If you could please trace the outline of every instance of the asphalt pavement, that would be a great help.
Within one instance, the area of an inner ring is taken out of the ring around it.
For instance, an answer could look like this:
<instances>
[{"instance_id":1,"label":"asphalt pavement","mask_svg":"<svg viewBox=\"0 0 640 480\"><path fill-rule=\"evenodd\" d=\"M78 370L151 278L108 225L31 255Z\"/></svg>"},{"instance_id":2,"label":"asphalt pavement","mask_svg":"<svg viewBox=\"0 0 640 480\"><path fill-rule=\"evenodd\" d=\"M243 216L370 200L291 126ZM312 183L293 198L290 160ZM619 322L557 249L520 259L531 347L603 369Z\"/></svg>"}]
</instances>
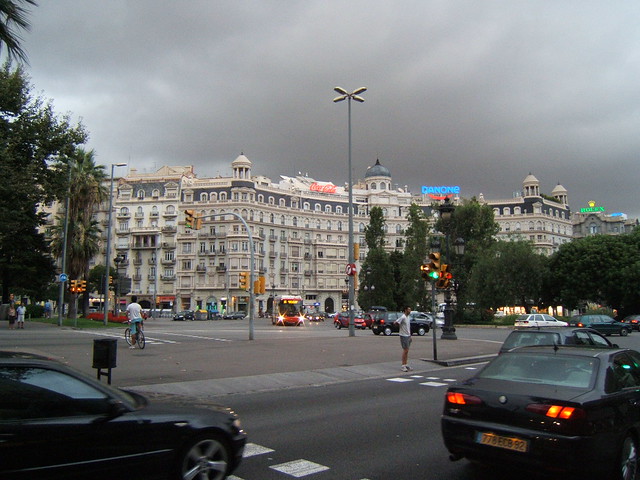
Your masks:
<instances>
[{"instance_id":1,"label":"asphalt pavement","mask_svg":"<svg viewBox=\"0 0 640 480\"><path fill-rule=\"evenodd\" d=\"M149 344L145 350L128 350L118 328L98 332L82 331L29 321L25 330L17 331L0 328L0 349L27 350L47 354L89 374L95 375L91 362L91 339L110 335L118 340L118 367L113 370L114 386L129 388L151 396L174 395L207 398L243 393L250 393L311 386L319 387L324 385L375 378L418 374L445 369L455 365L482 363L496 355L501 342L471 338L468 327L458 328L458 340L443 340L437 335L437 362L434 358L432 331L422 337L414 336L410 354L410 363L414 370L406 373L400 371L400 339L373 335L368 331L358 331L354 337L349 337L346 331L319 336L298 335L284 338L265 334L274 330L270 327L262 334L258 331L254 340L244 338L231 341L210 342L205 345L184 343L180 346L160 346ZM164 319L145 322L145 333L149 339L159 334L172 322ZM57 339L58 333L69 338L67 342ZM77 349L69 347L73 341L80 342Z\"/></svg>"}]
</instances>

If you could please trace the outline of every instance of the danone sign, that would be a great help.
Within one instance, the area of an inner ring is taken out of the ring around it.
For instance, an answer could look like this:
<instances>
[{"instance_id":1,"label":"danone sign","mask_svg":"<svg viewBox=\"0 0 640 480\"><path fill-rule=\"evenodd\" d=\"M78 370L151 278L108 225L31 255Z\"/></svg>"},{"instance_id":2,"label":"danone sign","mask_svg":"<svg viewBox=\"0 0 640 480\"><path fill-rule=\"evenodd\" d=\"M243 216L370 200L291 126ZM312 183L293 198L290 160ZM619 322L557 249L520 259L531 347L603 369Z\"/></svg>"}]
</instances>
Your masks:
<instances>
[{"instance_id":1,"label":"danone sign","mask_svg":"<svg viewBox=\"0 0 640 480\"><path fill-rule=\"evenodd\" d=\"M431 198L435 200L443 200L460 194L460 186L422 186L422 194L428 195Z\"/></svg>"},{"instance_id":2,"label":"danone sign","mask_svg":"<svg viewBox=\"0 0 640 480\"><path fill-rule=\"evenodd\" d=\"M596 202L594 201L589 201L588 204L590 206L581 208L580 211L582 213L592 213L605 212L605 211L604 207L598 206L596 206Z\"/></svg>"}]
</instances>

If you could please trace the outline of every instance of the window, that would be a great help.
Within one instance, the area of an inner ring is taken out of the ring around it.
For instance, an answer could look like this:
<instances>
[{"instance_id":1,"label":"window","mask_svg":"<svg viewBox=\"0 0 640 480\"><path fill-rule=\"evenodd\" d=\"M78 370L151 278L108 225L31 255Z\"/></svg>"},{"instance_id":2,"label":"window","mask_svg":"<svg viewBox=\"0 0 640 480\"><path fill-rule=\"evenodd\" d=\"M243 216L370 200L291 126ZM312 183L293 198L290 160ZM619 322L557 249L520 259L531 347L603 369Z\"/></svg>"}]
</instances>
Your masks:
<instances>
[{"instance_id":1,"label":"window","mask_svg":"<svg viewBox=\"0 0 640 480\"><path fill-rule=\"evenodd\" d=\"M144 199L145 197L145 195L144 190L138 190L136 195L138 199Z\"/></svg>"},{"instance_id":2,"label":"window","mask_svg":"<svg viewBox=\"0 0 640 480\"><path fill-rule=\"evenodd\" d=\"M3 386L3 393L0 399L0 418L12 420L23 419L68 417L102 414L108 412L110 407L107 396L87 383L61 372L44 368L26 367L13 367L8 366L0 368L0 381Z\"/></svg>"}]
</instances>

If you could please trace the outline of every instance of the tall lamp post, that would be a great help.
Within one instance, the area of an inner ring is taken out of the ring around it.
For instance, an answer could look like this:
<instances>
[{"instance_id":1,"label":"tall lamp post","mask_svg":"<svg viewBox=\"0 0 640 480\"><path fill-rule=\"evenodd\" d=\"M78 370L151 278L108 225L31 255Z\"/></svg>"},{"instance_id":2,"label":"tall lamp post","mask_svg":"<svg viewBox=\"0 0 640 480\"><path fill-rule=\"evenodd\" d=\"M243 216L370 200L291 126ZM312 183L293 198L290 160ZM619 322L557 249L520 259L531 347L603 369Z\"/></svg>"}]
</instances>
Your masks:
<instances>
[{"instance_id":1,"label":"tall lamp post","mask_svg":"<svg viewBox=\"0 0 640 480\"><path fill-rule=\"evenodd\" d=\"M445 234L446 250L446 263L449 264L451 260L450 241L451 218L455 207L450 201L448 196L438 208L443 225L443 229ZM440 339L456 340L455 328L453 325L453 309L451 303L451 293L450 288L446 288L445 293L445 303L443 332Z\"/></svg>"},{"instance_id":2,"label":"tall lamp post","mask_svg":"<svg viewBox=\"0 0 640 480\"><path fill-rule=\"evenodd\" d=\"M105 259L105 269L104 290L105 294L104 307L104 320L103 320L105 327L108 323L109 301L109 276L111 249L111 240L113 197L114 175L114 168L119 167L126 166L126 163L113 163L111 166L111 173L110 182L108 215L107 232L107 239Z\"/></svg>"},{"instance_id":3,"label":"tall lamp post","mask_svg":"<svg viewBox=\"0 0 640 480\"><path fill-rule=\"evenodd\" d=\"M352 180L352 151L351 106L351 101L354 100L360 103L364 102L364 99L358 95L368 90L366 87L360 87L350 93L340 86L333 89L340 95L332 100L336 103L348 99L348 185L349 189L348 194L348 221L349 225L348 244L349 254L348 252L349 265L355 264L354 257L353 220L353 196L352 191L353 187ZM355 336L354 309L355 288L354 275L349 275L349 282L348 304L349 312L349 336Z\"/></svg>"}]
</instances>

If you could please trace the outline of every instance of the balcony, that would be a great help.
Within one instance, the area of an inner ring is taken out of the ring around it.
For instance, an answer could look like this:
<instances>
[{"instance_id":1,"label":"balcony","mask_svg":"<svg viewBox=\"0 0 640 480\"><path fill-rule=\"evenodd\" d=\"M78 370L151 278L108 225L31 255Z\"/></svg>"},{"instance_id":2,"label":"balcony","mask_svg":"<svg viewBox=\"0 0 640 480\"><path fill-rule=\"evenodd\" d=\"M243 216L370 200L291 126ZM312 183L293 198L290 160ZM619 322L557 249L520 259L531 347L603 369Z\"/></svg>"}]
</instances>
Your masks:
<instances>
[{"instance_id":1,"label":"balcony","mask_svg":"<svg viewBox=\"0 0 640 480\"><path fill-rule=\"evenodd\" d=\"M136 265L141 265L142 263L142 259L140 258L134 258L133 260L133 264Z\"/></svg>"},{"instance_id":2,"label":"balcony","mask_svg":"<svg viewBox=\"0 0 640 480\"><path fill-rule=\"evenodd\" d=\"M313 275L313 271L311 270L305 270L304 273L305 276L311 276Z\"/></svg>"},{"instance_id":3,"label":"balcony","mask_svg":"<svg viewBox=\"0 0 640 480\"><path fill-rule=\"evenodd\" d=\"M151 265L156 265L157 263L157 258L151 258L149 259L148 260L148 264Z\"/></svg>"},{"instance_id":4,"label":"balcony","mask_svg":"<svg viewBox=\"0 0 640 480\"><path fill-rule=\"evenodd\" d=\"M269 257L272 258L276 258L277 256L277 252L271 251L269 253Z\"/></svg>"},{"instance_id":5,"label":"balcony","mask_svg":"<svg viewBox=\"0 0 640 480\"><path fill-rule=\"evenodd\" d=\"M161 275L161 280L166 281L175 281L176 279L176 275L174 274L172 275Z\"/></svg>"},{"instance_id":6,"label":"balcony","mask_svg":"<svg viewBox=\"0 0 640 480\"><path fill-rule=\"evenodd\" d=\"M177 227L175 226L164 226L160 229L164 233L173 233L177 232Z\"/></svg>"},{"instance_id":7,"label":"balcony","mask_svg":"<svg viewBox=\"0 0 640 480\"><path fill-rule=\"evenodd\" d=\"M225 272L227 271L227 267L225 266L216 266L216 272Z\"/></svg>"},{"instance_id":8,"label":"balcony","mask_svg":"<svg viewBox=\"0 0 640 480\"><path fill-rule=\"evenodd\" d=\"M133 282L134 281L140 281L142 280L142 276L138 274L134 274L136 275L132 275Z\"/></svg>"},{"instance_id":9,"label":"balcony","mask_svg":"<svg viewBox=\"0 0 640 480\"><path fill-rule=\"evenodd\" d=\"M207 269L205 265L197 265L196 267L196 271L199 272L206 272Z\"/></svg>"},{"instance_id":10,"label":"balcony","mask_svg":"<svg viewBox=\"0 0 640 480\"><path fill-rule=\"evenodd\" d=\"M174 259L162 259L161 262L164 265L174 265L176 262L176 260Z\"/></svg>"}]
</instances>

